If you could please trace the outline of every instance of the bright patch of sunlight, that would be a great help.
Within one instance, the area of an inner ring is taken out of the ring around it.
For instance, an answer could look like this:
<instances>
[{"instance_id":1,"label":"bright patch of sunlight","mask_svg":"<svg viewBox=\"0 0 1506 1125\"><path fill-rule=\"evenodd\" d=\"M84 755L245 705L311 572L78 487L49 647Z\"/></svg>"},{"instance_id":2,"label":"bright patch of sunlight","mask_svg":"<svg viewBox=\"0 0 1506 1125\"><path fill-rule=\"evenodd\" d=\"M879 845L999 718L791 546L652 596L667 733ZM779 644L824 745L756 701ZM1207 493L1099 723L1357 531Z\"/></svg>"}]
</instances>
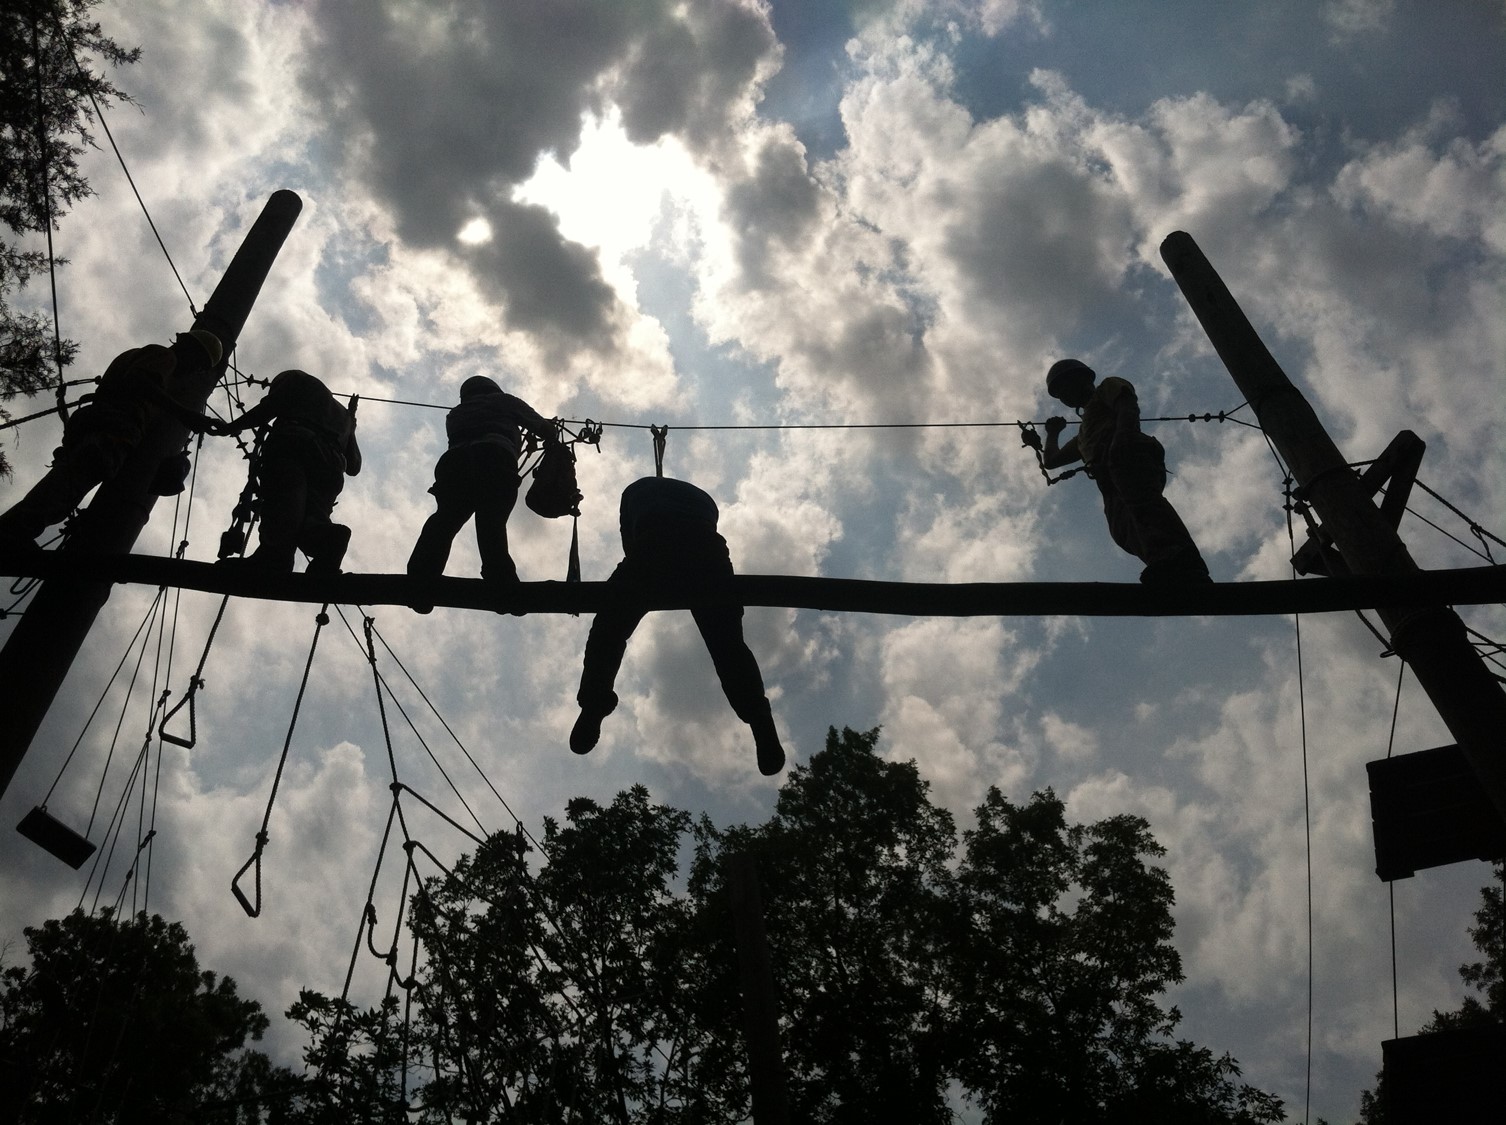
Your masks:
<instances>
[{"instance_id":1,"label":"bright patch of sunlight","mask_svg":"<svg viewBox=\"0 0 1506 1125\"><path fill-rule=\"evenodd\" d=\"M600 249L603 264L619 262L626 255L649 244L668 200L707 216L715 213L716 192L710 179L694 163L679 143L667 138L651 146L635 146L626 135L615 112L604 119L586 119L579 148L569 156L568 169L551 155L541 158L534 176L515 190L516 200L541 205L558 215L562 233L571 240Z\"/></svg>"},{"instance_id":2,"label":"bright patch of sunlight","mask_svg":"<svg viewBox=\"0 0 1506 1125\"><path fill-rule=\"evenodd\" d=\"M476 217L468 222L457 234L458 240L467 245L479 245L490 241L493 236L492 226L484 217Z\"/></svg>"}]
</instances>

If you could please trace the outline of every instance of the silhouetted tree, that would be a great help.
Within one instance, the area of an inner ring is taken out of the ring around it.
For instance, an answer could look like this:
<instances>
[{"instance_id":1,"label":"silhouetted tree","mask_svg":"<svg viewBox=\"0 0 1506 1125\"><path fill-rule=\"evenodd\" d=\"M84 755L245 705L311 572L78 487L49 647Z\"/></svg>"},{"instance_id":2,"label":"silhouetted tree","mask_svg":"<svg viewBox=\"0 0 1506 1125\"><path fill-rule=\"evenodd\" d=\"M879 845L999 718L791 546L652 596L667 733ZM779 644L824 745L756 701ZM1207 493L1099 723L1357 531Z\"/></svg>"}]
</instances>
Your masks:
<instances>
[{"instance_id":1,"label":"silhouetted tree","mask_svg":"<svg viewBox=\"0 0 1506 1125\"><path fill-rule=\"evenodd\" d=\"M1431 1019L1419 1029L1419 1034L1469 1029L1506 1021L1506 904L1503 900L1503 887L1506 883L1506 864L1499 862L1494 865L1494 883L1482 887L1480 908L1474 914L1476 924L1468 930L1475 947L1483 955L1481 960L1460 966L1459 973L1464 983L1480 993L1484 1000L1467 994L1459 1008L1448 1012L1434 1011ZM1365 1125L1385 1125L1389 1119L1385 1107L1385 1084L1383 1071L1377 1074L1376 1088L1362 1092L1361 1100L1361 1122Z\"/></svg>"},{"instance_id":2,"label":"silhouetted tree","mask_svg":"<svg viewBox=\"0 0 1506 1125\"><path fill-rule=\"evenodd\" d=\"M776 986L792 1120L817 1123L950 1123L958 1094L982 1106L986 1121L1256 1123L1281 1119L1280 1100L1238 1082L1234 1060L1171 1037L1180 1016L1159 999L1182 974L1172 938L1172 891L1145 821L1129 815L1073 826L1049 790L1016 807L991 789L960 849L952 815L933 803L915 765L880 758L877 732L829 731L826 749L789 774L767 823L724 830L652 801L640 786L619 795L610 806L572 800L563 827L547 821L536 871L521 837L499 834L416 897L410 924L428 959L413 989L419 1005L410 1033L429 1072L417 1096L422 1121L742 1122L750 1115L750 1095L727 873L730 857L751 854L757 861ZM684 893L675 893L679 853L687 838L695 847Z\"/></svg>"},{"instance_id":3,"label":"silhouetted tree","mask_svg":"<svg viewBox=\"0 0 1506 1125\"><path fill-rule=\"evenodd\" d=\"M58 363L67 365L76 353L76 343L63 339L56 359L50 318L12 311L10 301L34 276L48 267L44 249L18 247L16 237L46 232L75 203L92 192L78 165L78 158L92 142L96 106L130 98L103 76L88 69L92 59L114 67L136 62L141 51L119 47L89 16L100 0L8 0L0 9L0 219L10 235L0 241L0 402L39 391L54 382ZM4 453L0 451L0 476L11 472ZM10 417L1 407L0 418Z\"/></svg>"},{"instance_id":4,"label":"silhouetted tree","mask_svg":"<svg viewBox=\"0 0 1506 1125\"><path fill-rule=\"evenodd\" d=\"M741 1041L740 996L733 973L737 963L727 921L725 861L733 853L752 853L757 862L781 1008L791 1116L811 1122L949 1122L946 1100L952 996L945 953L955 912L949 902L955 830L951 814L931 804L915 764L885 762L875 753L879 732L831 731L824 751L790 773L768 824L720 833L702 819L690 886L708 930L723 935L714 955L722 970L716 1013L718 1034L734 1043Z\"/></svg>"},{"instance_id":5,"label":"silhouetted tree","mask_svg":"<svg viewBox=\"0 0 1506 1125\"><path fill-rule=\"evenodd\" d=\"M0 982L0 1120L24 1123L170 1123L279 1121L278 1111L299 1081L289 1070L272 1066L262 1053L245 1049L246 1040L258 1040L269 1024L258 1003L238 996L234 980L200 969L184 928L152 914L118 922L108 910L92 916L79 911L24 931L31 965L6 969Z\"/></svg>"},{"instance_id":6,"label":"silhouetted tree","mask_svg":"<svg viewBox=\"0 0 1506 1125\"><path fill-rule=\"evenodd\" d=\"M286 1016L303 1027L310 1039L304 1053L307 1077L297 1094L273 1121L297 1125L338 1125L358 1121L370 1125L405 1125L410 1119L407 1092L407 1048L396 996L388 996L378 1007L361 1011L345 1000L331 999L304 989Z\"/></svg>"}]
</instances>

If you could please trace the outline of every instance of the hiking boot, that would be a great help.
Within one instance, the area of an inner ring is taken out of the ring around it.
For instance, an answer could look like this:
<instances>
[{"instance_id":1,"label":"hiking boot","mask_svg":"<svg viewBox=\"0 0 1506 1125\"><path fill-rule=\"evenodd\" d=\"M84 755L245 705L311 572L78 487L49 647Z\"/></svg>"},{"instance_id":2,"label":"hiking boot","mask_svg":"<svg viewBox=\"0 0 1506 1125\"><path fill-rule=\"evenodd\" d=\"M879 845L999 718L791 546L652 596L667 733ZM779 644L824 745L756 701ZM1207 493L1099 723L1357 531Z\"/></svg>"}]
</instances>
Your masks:
<instances>
[{"instance_id":1,"label":"hiking boot","mask_svg":"<svg viewBox=\"0 0 1506 1125\"><path fill-rule=\"evenodd\" d=\"M588 753L598 744L602 722L606 716L602 713L583 710L574 725L569 737L570 748L575 754L583 755Z\"/></svg>"},{"instance_id":2,"label":"hiking boot","mask_svg":"<svg viewBox=\"0 0 1506 1125\"><path fill-rule=\"evenodd\" d=\"M341 573L340 566L348 547L351 536L351 529L345 525L331 524L326 528L321 529L315 538L315 549L309 558L306 573L313 575L337 575Z\"/></svg>"},{"instance_id":3,"label":"hiking boot","mask_svg":"<svg viewBox=\"0 0 1506 1125\"><path fill-rule=\"evenodd\" d=\"M785 752L780 742L770 707L766 702L762 709L749 722L754 737L759 771L765 776L772 776L779 773L785 765L786 757Z\"/></svg>"},{"instance_id":4,"label":"hiking boot","mask_svg":"<svg viewBox=\"0 0 1506 1125\"><path fill-rule=\"evenodd\" d=\"M1212 580L1204 562L1196 552L1178 554L1169 559L1152 563L1144 568L1140 576L1140 582L1145 585L1162 587L1211 584Z\"/></svg>"}]
</instances>

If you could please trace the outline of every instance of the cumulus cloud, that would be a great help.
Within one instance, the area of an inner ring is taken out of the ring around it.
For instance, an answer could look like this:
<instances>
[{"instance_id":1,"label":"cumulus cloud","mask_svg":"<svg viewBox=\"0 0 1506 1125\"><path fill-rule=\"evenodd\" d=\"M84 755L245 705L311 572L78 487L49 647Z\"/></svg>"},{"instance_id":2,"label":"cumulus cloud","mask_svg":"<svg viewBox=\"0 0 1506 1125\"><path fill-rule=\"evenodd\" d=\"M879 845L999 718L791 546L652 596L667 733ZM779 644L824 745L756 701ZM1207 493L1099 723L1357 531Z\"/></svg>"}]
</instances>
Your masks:
<instances>
[{"instance_id":1,"label":"cumulus cloud","mask_svg":"<svg viewBox=\"0 0 1506 1125\"><path fill-rule=\"evenodd\" d=\"M121 9L122 39L152 43L153 62L131 78L145 110L111 116L196 300L206 295L272 187L296 187L306 204L242 338L241 367L262 376L295 362L359 394L368 468L340 498L357 570L399 572L432 501L426 489L460 379L485 372L548 414L609 420L600 451L582 449L580 525L516 513L509 531L526 579L561 579L574 532L587 579L604 579L618 558L617 495L655 465L645 423L672 423L664 470L712 490L739 570L925 581L1134 580L1139 565L1110 544L1094 486L1082 477L1048 488L1010 423L1059 412L1040 386L1049 359L1073 353L1135 382L1147 415L1234 408L1239 398L1158 257L1171 229L1190 231L1349 457L1372 457L1403 427L1430 443L1422 477L1489 528L1506 508L1501 456L1503 134L1438 99L1402 126L1350 131L1346 60L1313 54L1224 92L1160 76L1143 98L1111 96L1051 28L1049 3L860 4L845 53L820 60L836 89L821 153L757 100L783 53L757 4L313 6L157 3ZM205 958L277 1008L295 982L338 988L386 811L389 763L360 631L368 610L392 652L380 651L398 773L467 824L462 800L493 828L645 781L659 798L728 820L766 817L778 783L756 776L749 733L727 706L689 614L651 614L632 641L599 749L582 759L566 748L588 619L347 606L322 634L268 851L268 926L246 924L225 885L249 852L304 666L317 606L233 602L219 627L198 704L201 745L167 761L155 896L186 918ZM1080 820L1139 811L1168 849L1185 964L1184 1032L1241 1058L1252 1082L1300 1090L1305 1043L1306 855L1299 692L1287 620L924 619L751 608L743 620L794 761L819 749L827 726L884 727L885 752L918 760L935 796L963 818L993 783L1017 799L1054 785ZM1344 1058L1325 1078L1330 1106L1369 1080L1389 1013L1369 982L1385 968L1385 923L1371 869L1362 764L1384 751L1397 673L1368 632L1338 616L1304 622L1321 1045ZM89 309L81 374L187 318L181 292L104 153L89 170L100 192L66 221L64 333ZM1223 581L1287 576L1283 469L1249 426L1148 422L1169 452L1172 497ZM1399 889L1403 1018L1447 1004L1474 872ZM140 549L208 559L247 473L231 443L206 444L191 535L160 504ZM44 735L67 746L150 602L150 591L117 590ZM3 883L7 901L65 911L78 892L12 833ZM185 594L170 685L176 694L210 632L219 599ZM1449 740L1409 682L1396 744L1415 750ZM59 812L85 814L103 751L95 739L57 791ZM1007 423L954 429L695 430L693 426L942 422ZM39 476L57 437L53 420L15 444L18 490ZM1476 561L1410 516L1403 530L1428 566ZM25 762L7 807L29 808L60 763L46 752ZM1386 5L1329 5L1327 18L1384 43ZM449 573L477 573L475 542L463 531ZM465 839L434 823L425 836L457 855ZM439 707L432 715L396 659Z\"/></svg>"},{"instance_id":2,"label":"cumulus cloud","mask_svg":"<svg viewBox=\"0 0 1506 1125\"><path fill-rule=\"evenodd\" d=\"M413 248L452 249L456 267L468 269L517 330L540 334L558 356L580 347L607 353L620 342L626 318L593 250L563 237L555 214L512 197L548 154L567 162L580 142L586 118L616 105L630 139L645 144L672 133L697 151L719 144L729 122L749 112L758 80L777 64L777 47L762 8L743 4L639 5L609 9L573 3L518 7L475 3L438 11L389 4L358 12L344 4L322 4L313 15L318 46L302 76L311 116L323 124L320 141L341 151L348 171L393 214L396 235ZM481 218L494 234L490 240L461 245L456 233Z\"/></svg>"}]
</instances>

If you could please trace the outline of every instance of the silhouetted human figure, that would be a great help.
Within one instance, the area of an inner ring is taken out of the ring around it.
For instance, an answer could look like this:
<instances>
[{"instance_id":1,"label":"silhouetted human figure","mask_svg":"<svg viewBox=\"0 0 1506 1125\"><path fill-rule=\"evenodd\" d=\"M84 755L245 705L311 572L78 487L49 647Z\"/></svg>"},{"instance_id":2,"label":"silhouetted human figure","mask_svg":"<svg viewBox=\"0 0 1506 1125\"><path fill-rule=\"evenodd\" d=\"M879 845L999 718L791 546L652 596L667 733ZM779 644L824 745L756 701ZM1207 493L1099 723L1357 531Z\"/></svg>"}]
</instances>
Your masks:
<instances>
[{"instance_id":1,"label":"silhouetted human figure","mask_svg":"<svg viewBox=\"0 0 1506 1125\"><path fill-rule=\"evenodd\" d=\"M717 532L718 509L710 494L684 481L656 477L639 479L623 491L620 504L620 528L625 557L607 581L623 590L622 606L598 613L588 635L577 701L582 710L570 734L570 748L579 755L589 752L598 742L602 720L616 708L619 699L613 688L628 640L647 611L633 603L632 587L668 587L679 590L713 587L734 573L725 539ZM692 610L726 695L738 717L752 728L761 774L776 775L786 762L758 665L742 636L742 606L721 606Z\"/></svg>"},{"instance_id":2,"label":"silhouetted human figure","mask_svg":"<svg viewBox=\"0 0 1506 1125\"><path fill-rule=\"evenodd\" d=\"M436 511L427 519L407 563L407 574L418 576L442 575L455 535L473 515L484 581L504 584L518 582L517 570L509 552L506 524L517 500L520 484L518 468L524 428L547 442L558 441L554 426L521 399L502 391L495 381L482 375L467 378L460 387L460 402L445 416L448 448L435 465L435 481L429 490L436 500ZM416 603L418 612L429 612L433 607Z\"/></svg>"},{"instance_id":3,"label":"silhouetted human figure","mask_svg":"<svg viewBox=\"0 0 1506 1125\"><path fill-rule=\"evenodd\" d=\"M49 471L11 508L0 517L0 540L10 543L33 542L47 527L65 520L95 486L114 477L143 437L150 423L161 413L169 413L189 427L202 433L209 425L202 415L184 406L172 394L186 377L214 367L222 356L221 342L212 333L198 329L178 335L171 346L152 344L122 352L108 365L96 388L69 417Z\"/></svg>"},{"instance_id":4,"label":"silhouetted human figure","mask_svg":"<svg viewBox=\"0 0 1506 1125\"><path fill-rule=\"evenodd\" d=\"M290 369L275 375L265 398L234 422L213 425L209 431L223 436L269 425L256 469L261 506L258 547L244 562L267 570L292 571L295 549L302 549L308 557L308 573L338 574L351 534L349 527L332 522L331 514L346 475L356 476L363 465L352 411L337 401L321 380L301 370Z\"/></svg>"},{"instance_id":5,"label":"silhouetted human figure","mask_svg":"<svg viewBox=\"0 0 1506 1125\"><path fill-rule=\"evenodd\" d=\"M1087 466L1100 491L1111 537L1116 544L1146 564L1139 579L1146 584L1211 581L1205 562L1183 521L1163 493L1167 477L1164 449L1157 440L1141 431L1139 406L1132 383L1113 375L1095 386L1096 372L1077 359L1060 359L1047 371L1047 392L1081 414L1079 434L1058 446L1067 419L1058 416L1047 419L1043 463L1049 470L1081 459Z\"/></svg>"}]
</instances>

